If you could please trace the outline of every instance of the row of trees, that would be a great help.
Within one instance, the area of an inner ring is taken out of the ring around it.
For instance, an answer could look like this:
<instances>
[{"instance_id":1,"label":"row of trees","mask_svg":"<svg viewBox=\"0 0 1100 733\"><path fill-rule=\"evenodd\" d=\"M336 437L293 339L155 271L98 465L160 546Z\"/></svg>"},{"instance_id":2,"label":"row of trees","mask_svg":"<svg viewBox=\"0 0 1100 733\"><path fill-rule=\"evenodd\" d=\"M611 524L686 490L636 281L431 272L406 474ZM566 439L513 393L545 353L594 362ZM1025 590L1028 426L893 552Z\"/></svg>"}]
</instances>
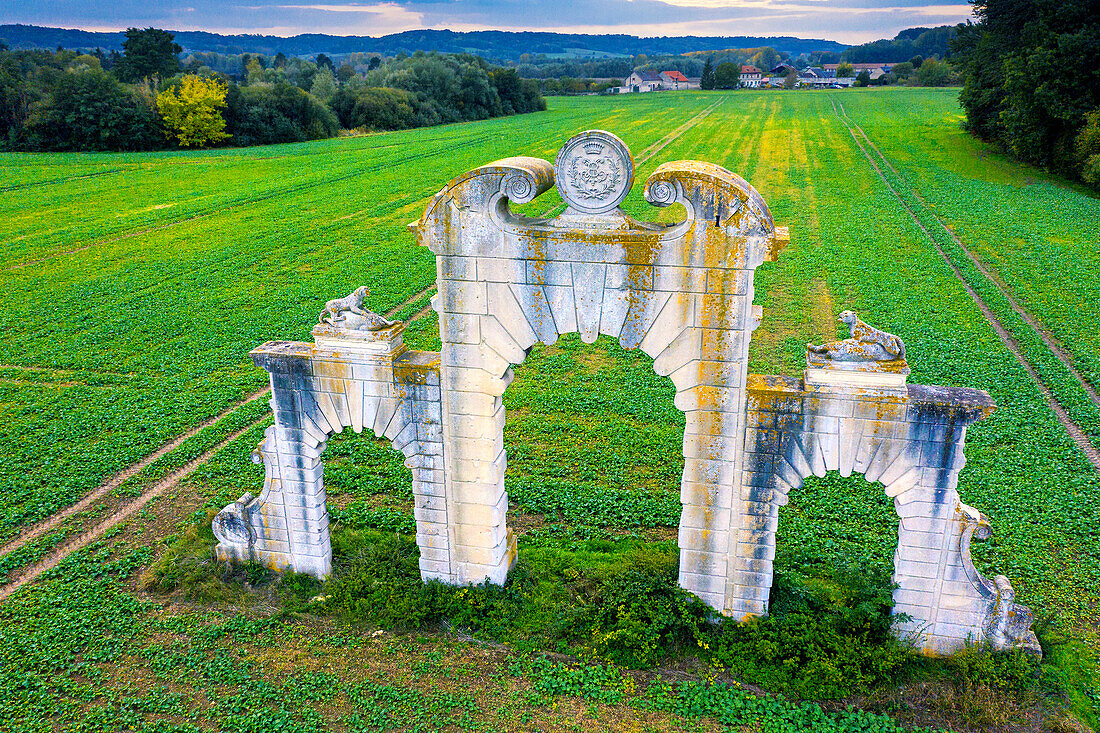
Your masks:
<instances>
[{"instance_id":1,"label":"row of trees","mask_svg":"<svg viewBox=\"0 0 1100 733\"><path fill-rule=\"evenodd\" d=\"M1096 0L974 0L974 13L979 22L961 27L953 45L954 57L962 72L964 84L960 99L966 112L965 128L979 136L993 142L1021 160L1077 177L1100 188L1100 31Z\"/></svg>"},{"instance_id":2,"label":"row of trees","mask_svg":"<svg viewBox=\"0 0 1100 733\"><path fill-rule=\"evenodd\" d=\"M380 57L354 54L338 67L321 53L315 61L277 56L197 54L182 60L172 34L158 29L128 30L123 54L79 54L73 51L9 51L0 45L0 146L18 150L142 150L223 144L246 145L301 141L335 136L342 127L375 130L399 129L530 112L546 108L536 83L470 55L417 54L383 61Z\"/></svg>"}]
</instances>

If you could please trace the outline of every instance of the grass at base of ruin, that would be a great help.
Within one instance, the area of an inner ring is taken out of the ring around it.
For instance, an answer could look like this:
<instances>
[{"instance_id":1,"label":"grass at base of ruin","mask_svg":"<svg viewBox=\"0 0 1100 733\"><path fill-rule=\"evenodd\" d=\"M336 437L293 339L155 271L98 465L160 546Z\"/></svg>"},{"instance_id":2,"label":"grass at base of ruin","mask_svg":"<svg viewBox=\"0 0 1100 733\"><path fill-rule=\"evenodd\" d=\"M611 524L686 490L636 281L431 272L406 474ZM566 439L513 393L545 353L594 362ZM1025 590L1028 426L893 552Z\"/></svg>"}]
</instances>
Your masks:
<instances>
[{"instance_id":1,"label":"grass at base of ruin","mask_svg":"<svg viewBox=\"0 0 1100 733\"><path fill-rule=\"evenodd\" d=\"M268 618L313 619L323 623L347 623L359 633L429 634L435 645L456 639L521 660L513 664L536 674L535 687L597 700L612 699L645 706L657 695L665 709L683 711L685 696L731 695L742 700L740 723L770 725L774 716L821 715L822 730L843 730L862 714L872 730L889 730L895 725L963 730L1057 730L1074 718L1096 724L1094 663L1090 651L1044 624L1038 625L1046 657L1042 664L1022 653L998 654L974 647L948 660L929 660L891 635L889 571L868 577L867 569L851 567L811 576L790 572L776 576L769 617L741 625L719 617L676 586L677 550L674 542L645 542L631 538L521 542L521 558L505 586L452 587L420 581L416 546L411 536L336 525L333 533L336 575L324 584L308 576L273 574L258 565L230 567L213 560L214 541L206 514L141 577L144 589L182 600L263 612ZM713 700L701 709L703 719L715 716L725 702ZM290 669L301 668L300 659L280 659ZM664 685L669 678L683 682L685 689ZM454 660L439 665L454 673Z\"/></svg>"}]
</instances>

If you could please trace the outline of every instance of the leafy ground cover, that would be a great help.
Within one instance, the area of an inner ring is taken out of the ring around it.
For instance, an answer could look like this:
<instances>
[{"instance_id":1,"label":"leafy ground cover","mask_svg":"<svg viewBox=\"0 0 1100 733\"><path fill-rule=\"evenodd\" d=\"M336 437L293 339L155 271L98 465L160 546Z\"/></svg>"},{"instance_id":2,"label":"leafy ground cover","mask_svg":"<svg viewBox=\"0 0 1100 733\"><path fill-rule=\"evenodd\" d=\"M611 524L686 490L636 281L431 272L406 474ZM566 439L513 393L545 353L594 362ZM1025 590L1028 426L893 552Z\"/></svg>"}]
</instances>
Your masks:
<instances>
[{"instance_id":1,"label":"leafy ground cover","mask_svg":"<svg viewBox=\"0 0 1100 733\"><path fill-rule=\"evenodd\" d=\"M897 724L963 729L1058 726L1061 707L1095 726L1100 547L1097 478L928 239L868 164L831 103L839 99L923 197L936 195L919 170L945 177L1025 177L1033 173L988 154L963 164L908 136L954 141L955 100L936 90L638 95L632 99L554 99L548 113L445 128L241 151L133 156L0 156L7 189L0 192L0 239L11 244L0 308L0 540L71 504L106 477L264 384L245 353L267 338L305 338L323 300L367 282L373 308L410 319L409 346L435 349L437 322L427 305L435 261L403 229L447 178L480 163L517 152L548 158L575 131L600 126L622 136L637 155L709 109L709 113L640 163L627 210L643 219L659 217L640 197L641 182L660 161L695 157L724 165L756 185L793 241L778 261L758 270L756 300L765 311L751 351L754 372L799 374L805 342L838 335L837 312L848 307L906 340L915 382L981 387L992 393L999 409L969 431L962 499L991 515L995 536L973 550L984 573L1005 573L1040 617L1048 663L1040 668L973 655L949 666L921 664L885 641L881 601L896 539L896 517L880 486L834 476L807 482L781 514L773 617L749 629L712 627L674 586L682 416L672 405L672 384L653 375L648 359L605 338L586 346L573 336L531 351L506 394L510 521L520 536L521 565L504 591L425 589L416 578L408 469L386 444L350 434L335 437L326 451L326 472L338 559L336 577L323 587L297 577L280 582L252 567L227 576L209 562L208 513L261 484L262 472L247 459L265 424L261 421L103 543L83 551L0 605L0 713L16 730L222 730L637 729L886 730ZM201 433L123 490L134 492L264 414L258 403L209 434ZM1096 200L1044 177L1067 211L1100 214ZM1027 285L1051 301L1084 285L1048 277ZM61 540L52 535L0 568L13 573ZM551 211L560 201L550 193L531 208ZM841 570L860 566L863 585Z\"/></svg>"}]
</instances>

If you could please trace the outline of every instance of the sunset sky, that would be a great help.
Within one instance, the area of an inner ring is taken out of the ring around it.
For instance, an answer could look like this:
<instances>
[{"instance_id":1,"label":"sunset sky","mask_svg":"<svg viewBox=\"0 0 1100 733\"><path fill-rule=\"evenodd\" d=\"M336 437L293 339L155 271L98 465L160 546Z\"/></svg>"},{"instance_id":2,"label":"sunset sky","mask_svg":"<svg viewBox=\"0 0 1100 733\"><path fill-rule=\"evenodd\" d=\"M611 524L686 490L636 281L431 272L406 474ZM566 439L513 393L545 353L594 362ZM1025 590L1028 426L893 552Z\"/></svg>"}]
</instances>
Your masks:
<instances>
[{"instance_id":1,"label":"sunset sky","mask_svg":"<svg viewBox=\"0 0 1100 733\"><path fill-rule=\"evenodd\" d=\"M285 36L311 32L344 35L380 35L417 28L529 30L587 33L626 33L643 36L682 35L785 35L831 39L852 44L892 36L902 28L961 22L970 16L970 4L938 4L932 0L398 0L383 2L340 0L128 0L17 0L0 4L0 23L20 23L92 30L117 30L132 26L153 26L176 30L207 30L224 33L259 33Z\"/></svg>"}]
</instances>

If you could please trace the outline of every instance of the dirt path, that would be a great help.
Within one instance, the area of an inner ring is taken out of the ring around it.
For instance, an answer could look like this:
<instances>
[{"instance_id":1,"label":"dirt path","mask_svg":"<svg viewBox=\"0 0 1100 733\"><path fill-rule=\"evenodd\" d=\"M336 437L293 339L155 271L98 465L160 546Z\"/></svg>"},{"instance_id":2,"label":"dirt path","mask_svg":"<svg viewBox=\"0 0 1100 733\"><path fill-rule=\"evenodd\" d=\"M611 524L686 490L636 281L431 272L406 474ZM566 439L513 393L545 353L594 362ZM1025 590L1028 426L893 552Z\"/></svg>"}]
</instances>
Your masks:
<instances>
[{"instance_id":1,"label":"dirt path","mask_svg":"<svg viewBox=\"0 0 1100 733\"><path fill-rule=\"evenodd\" d=\"M1040 391L1044 399L1063 427L1085 455L1095 471L1100 472L1100 454L1092 444L1082 429L1076 424L1043 381L1035 368L1025 356L1017 341L1008 331L976 291L968 283L960 270L935 239L909 205L890 183L877 163L860 140L852 126L836 107L836 102L831 99L836 115L848 130L854 141L878 176L943 258L1005 345L1025 370Z\"/></svg>"},{"instance_id":2,"label":"dirt path","mask_svg":"<svg viewBox=\"0 0 1100 733\"><path fill-rule=\"evenodd\" d=\"M82 533L71 541L56 549L48 556L24 571L10 583L0 587L0 603L19 589L53 568L70 555L92 543L118 524L130 517L153 499L172 488L206 462L227 445L266 420L266 416L232 433L210 449L151 486L138 497L98 524L93 529Z\"/></svg>"},{"instance_id":3,"label":"dirt path","mask_svg":"<svg viewBox=\"0 0 1100 733\"><path fill-rule=\"evenodd\" d=\"M925 209L971 261L975 266L1003 295L1014 312L1022 318L1042 340L1047 347L1062 363L1073 376L1096 406L1100 408L1100 392L1075 368L1072 355L1064 349L1060 341L1035 318L1020 306L1008 287L998 275L990 270L963 242L957 235L931 208L916 188L910 187L915 197ZM901 180L902 176L874 144L860 126L850 121L841 103L840 110L846 120L860 135L888 168Z\"/></svg>"},{"instance_id":4,"label":"dirt path","mask_svg":"<svg viewBox=\"0 0 1100 733\"><path fill-rule=\"evenodd\" d=\"M68 518L85 510L95 502L157 460L162 457L205 428L210 426L240 409L246 405L269 394L270 388L264 388L215 416L192 428L162 446L152 453L109 478L75 504L57 512L26 530L0 549L0 556L7 555L52 530Z\"/></svg>"}]
</instances>

